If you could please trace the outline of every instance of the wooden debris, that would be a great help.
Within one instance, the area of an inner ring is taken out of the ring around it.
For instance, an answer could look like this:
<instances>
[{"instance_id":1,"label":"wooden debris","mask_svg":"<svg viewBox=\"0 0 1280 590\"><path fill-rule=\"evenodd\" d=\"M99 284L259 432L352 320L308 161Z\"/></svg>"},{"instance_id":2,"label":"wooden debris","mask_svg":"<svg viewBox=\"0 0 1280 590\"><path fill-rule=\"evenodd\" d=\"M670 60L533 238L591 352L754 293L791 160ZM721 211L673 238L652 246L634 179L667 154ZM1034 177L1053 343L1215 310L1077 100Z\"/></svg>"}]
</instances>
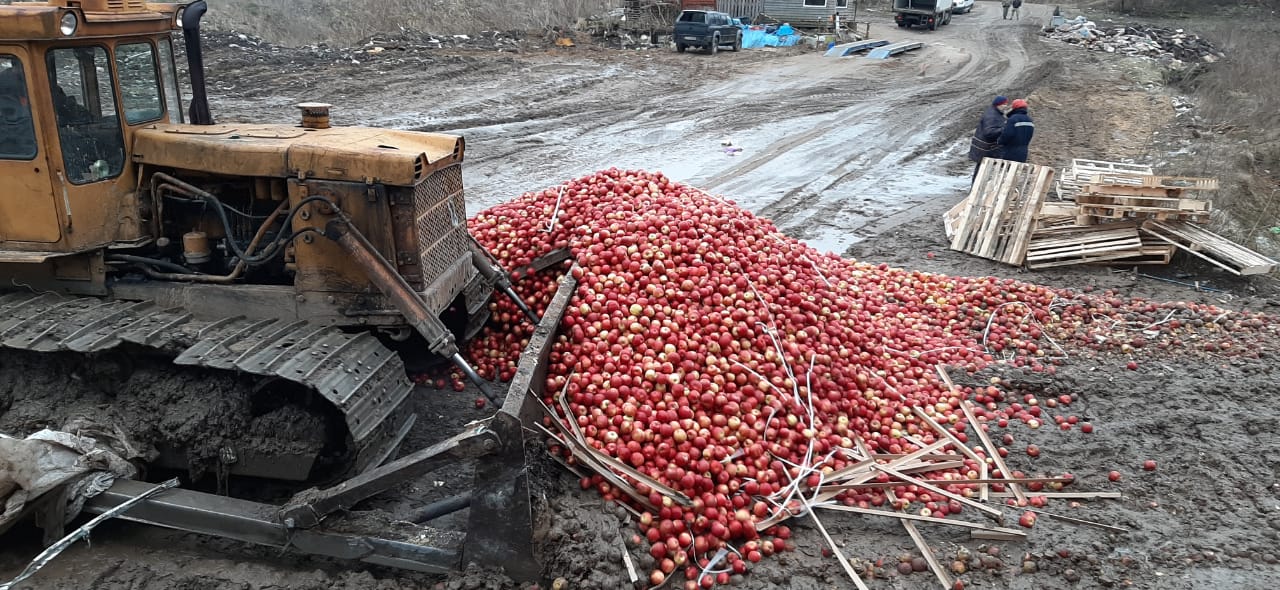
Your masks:
<instances>
[{"instance_id":1,"label":"wooden debris","mask_svg":"<svg viewBox=\"0 0 1280 590\"><path fill-rule=\"evenodd\" d=\"M1027 508L1020 508L1039 514L1046 516L1052 519L1073 524L1097 528L1111 532L1124 533L1131 532L1124 528L1088 520L1076 518L1048 512L1040 509L1032 508Z\"/></svg>"},{"instance_id":2,"label":"wooden debris","mask_svg":"<svg viewBox=\"0 0 1280 590\"><path fill-rule=\"evenodd\" d=\"M1056 185L1058 198L1064 200L1073 200L1082 187L1087 184L1100 182L1099 178L1109 180L1108 184L1140 184L1142 178L1155 175L1151 166L1095 160L1073 159L1072 165L1062 170Z\"/></svg>"},{"instance_id":3,"label":"wooden debris","mask_svg":"<svg viewBox=\"0 0 1280 590\"><path fill-rule=\"evenodd\" d=\"M627 570L630 583L634 585L639 581L639 577L636 571L629 551L624 545L622 550L622 554L625 566Z\"/></svg>"},{"instance_id":4,"label":"wooden debris","mask_svg":"<svg viewBox=\"0 0 1280 590\"><path fill-rule=\"evenodd\" d=\"M1025 257L1026 267L1033 269L1078 264L1132 256L1141 250L1142 241L1135 223L1122 224L1111 224L1073 228L1037 238L1029 247Z\"/></svg>"},{"instance_id":5,"label":"wooden debris","mask_svg":"<svg viewBox=\"0 0 1280 590\"><path fill-rule=\"evenodd\" d=\"M1054 174L1053 168L997 159L985 158L982 163L970 194L956 214L951 249L1014 265L1022 264L1035 224L1035 218L1045 198Z\"/></svg>"},{"instance_id":6,"label":"wooden debris","mask_svg":"<svg viewBox=\"0 0 1280 590\"><path fill-rule=\"evenodd\" d=\"M1003 517L1002 513L998 510L951 492L945 490L937 486L918 479L884 466L876 465L875 468L901 480L942 495L946 497L957 501L993 516L999 519Z\"/></svg>"},{"instance_id":7,"label":"wooden debris","mask_svg":"<svg viewBox=\"0 0 1280 590\"><path fill-rule=\"evenodd\" d=\"M983 161L969 195L944 214L944 223L951 249L1006 263L1036 269L1081 264L1137 265L1168 264L1179 248L1237 275L1268 274L1280 263L1195 225L1209 222L1213 204L1203 194L1220 189L1216 178L1156 175L1150 166L1076 158L1058 179L1058 196L1067 200L1046 201L1042 192L1054 173L1043 174L1036 166L989 159Z\"/></svg>"},{"instance_id":8,"label":"wooden debris","mask_svg":"<svg viewBox=\"0 0 1280 590\"><path fill-rule=\"evenodd\" d=\"M1034 495L1046 497L1048 499L1118 499L1122 498L1121 492L1039 492ZM992 492L990 497L999 498L1010 498L1015 496L1012 492Z\"/></svg>"},{"instance_id":9,"label":"wooden debris","mask_svg":"<svg viewBox=\"0 0 1280 590\"><path fill-rule=\"evenodd\" d=\"M975 539L988 540L1013 541L1019 541L1025 538L1025 535L1019 535L1007 532L982 530L972 530L970 533L971 538Z\"/></svg>"},{"instance_id":10,"label":"wooden debris","mask_svg":"<svg viewBox=\"0 0 1280 590\"><path fill-rule=\"evenodd\" d=\"M1019 530L956 519L947 519L902 512L894 512L854 506L847 506L836 504L823 504L816 506L818 508L876 516L890 517L964 528L1004 533L1018 539L1024 539L1028 533Z\"/></svg>"},{"instance_id":11,"label":"wooden debris","mask_svg":"<svg viewBox=\"0 0 1280 590\"><path fill-rule=\"evenodd\" d=\"M859 590L869 590L868 588L836 544L814 512L810 511L810 516L841 565Z\"/></svg>"},{"instance_id":12,"label":"wooden debris","mask_svg":"<svg viewBox=\"0 0 1280 590\"><path fill-rule=\"evenodd\" d=\"M944 590L950 590L953 584L947 572L938 562L932 550L913 522L909 520L904 519L900 521L906 531L921 552L924 559L941 584ZM896 497L891 491L886 493L887 497L892 501L896 501Z\"/></svg>"},{"instance_id":13,"label":"wooden debris","mask_svg":"<svg viewBox=\"0 0 1280 590\"><path fill-rule=\"evenodd\" d=\"M1272 272L1280 263L1195 225L1183 222L1169 222L1150 220L1143 224L1142 231L1205 260L1236 275L1245 275L1266 274Z\"/></svg>"},{"instance_id":14,"label":"wooden debris","mask_svg":"<svg viewBox=\"0 0 1280 590\"><path fill-rule=\"evenodd\" d=\"M990 459L1000 471L1002 475L1008 476L1011 472L997 451L997 447L993 444L972 410L972 403L967 400L961 402L961 407L973 428L989 454ZM1025 504L1028 500L1021 490L1021 486L1015 483L1010 483L1009 488L1014 494L1020 504ZM949 379L947 385L951 385Z\"/></svg>"}]
</instances>

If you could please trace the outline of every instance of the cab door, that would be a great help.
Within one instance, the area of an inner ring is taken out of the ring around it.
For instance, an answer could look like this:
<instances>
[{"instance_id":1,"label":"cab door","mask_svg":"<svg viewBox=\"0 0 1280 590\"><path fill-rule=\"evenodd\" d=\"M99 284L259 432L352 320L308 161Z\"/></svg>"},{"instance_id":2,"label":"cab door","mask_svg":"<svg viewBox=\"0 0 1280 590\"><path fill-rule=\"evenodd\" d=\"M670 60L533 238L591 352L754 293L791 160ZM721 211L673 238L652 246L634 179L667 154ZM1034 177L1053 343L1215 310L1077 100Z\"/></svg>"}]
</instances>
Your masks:
<instances>
[{"instance_id":1,"label":"cab door","mask_svg":"<svg viewBox=\"0 0 1280 590\"><path fill-rule=\"evenodd\" d=\"M29 247L24 248L13 242L52 243L60 241L62 226L47 162L48 147L39 131L43 126L38 123L40 117L50 115L41 111L41 101L32 99L33 77L30 56L23 47L0 44L0 180L0 237L5 249L33 250Z\"/></svg>"}]
</instances>

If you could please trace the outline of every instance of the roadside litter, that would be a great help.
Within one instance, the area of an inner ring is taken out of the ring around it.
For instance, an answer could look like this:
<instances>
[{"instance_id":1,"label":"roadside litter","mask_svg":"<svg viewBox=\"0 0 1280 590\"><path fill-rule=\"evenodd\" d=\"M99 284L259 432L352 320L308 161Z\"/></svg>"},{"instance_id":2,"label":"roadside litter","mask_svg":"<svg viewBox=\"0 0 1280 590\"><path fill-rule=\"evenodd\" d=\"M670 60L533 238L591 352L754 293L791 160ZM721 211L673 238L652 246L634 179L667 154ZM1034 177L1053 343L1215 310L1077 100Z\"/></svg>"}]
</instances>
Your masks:
<instances>
[{"instance_id":1,"label":"roadside litter","mask_svg":"<svg viewBox=\"0 0 1280 590\"><path fill-rule=\"evenodd\" d=\"M1060 25L1047 27L1044 32L1050 38L1084 47L1092 50L1134 56L1157 58L1171 66L1178 67L1188 62L1213 62L1225 56L1206 40L1194 34L1187 33L1183 30L1135 24L1123 26L1100 26L1081 15Z\"/></svg>"}]
</instances>

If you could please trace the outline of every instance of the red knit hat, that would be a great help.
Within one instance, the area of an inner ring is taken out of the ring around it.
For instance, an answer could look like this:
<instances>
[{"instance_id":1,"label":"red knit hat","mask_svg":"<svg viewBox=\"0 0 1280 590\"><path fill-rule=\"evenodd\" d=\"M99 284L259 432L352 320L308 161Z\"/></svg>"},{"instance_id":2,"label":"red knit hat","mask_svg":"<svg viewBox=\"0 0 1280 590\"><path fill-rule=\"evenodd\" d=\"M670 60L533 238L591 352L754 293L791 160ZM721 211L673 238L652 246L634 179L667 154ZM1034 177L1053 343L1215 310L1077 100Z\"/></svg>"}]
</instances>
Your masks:
<instances>
[{"instance_id":1,"label":"red knit hat","mask_svg":"<svg viewBox=\"0 0 1280 590\"><path fill-rule=\"evenodd\" d=\"M1022 99L1016 99L1012 101L1011 106L1012 109L1027 108L1028 104L1026 100Z\"/></svg>"}]
</instances>

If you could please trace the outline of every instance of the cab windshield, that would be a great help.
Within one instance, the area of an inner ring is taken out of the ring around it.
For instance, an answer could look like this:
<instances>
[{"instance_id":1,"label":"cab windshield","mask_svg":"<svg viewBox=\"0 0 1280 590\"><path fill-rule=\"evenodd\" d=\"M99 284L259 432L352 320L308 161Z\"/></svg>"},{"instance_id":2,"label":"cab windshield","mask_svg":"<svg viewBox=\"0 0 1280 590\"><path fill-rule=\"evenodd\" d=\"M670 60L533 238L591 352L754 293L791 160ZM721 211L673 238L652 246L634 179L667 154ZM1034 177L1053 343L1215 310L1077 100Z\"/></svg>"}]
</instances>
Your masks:
<instances>
[{"instance_id":1,"label":"cab windshield","mask_svg":"<svg viewBox=\"0 0 1280 590\"><path fill-rule=\"evenodd\" d=\"M74 184L83 184L113 178L120 174L124 165L124 143L112 84L111 65L106 49L100 45L51 49L47 54L47 69L67 180Z\"/></svg>"}]
</instances>

